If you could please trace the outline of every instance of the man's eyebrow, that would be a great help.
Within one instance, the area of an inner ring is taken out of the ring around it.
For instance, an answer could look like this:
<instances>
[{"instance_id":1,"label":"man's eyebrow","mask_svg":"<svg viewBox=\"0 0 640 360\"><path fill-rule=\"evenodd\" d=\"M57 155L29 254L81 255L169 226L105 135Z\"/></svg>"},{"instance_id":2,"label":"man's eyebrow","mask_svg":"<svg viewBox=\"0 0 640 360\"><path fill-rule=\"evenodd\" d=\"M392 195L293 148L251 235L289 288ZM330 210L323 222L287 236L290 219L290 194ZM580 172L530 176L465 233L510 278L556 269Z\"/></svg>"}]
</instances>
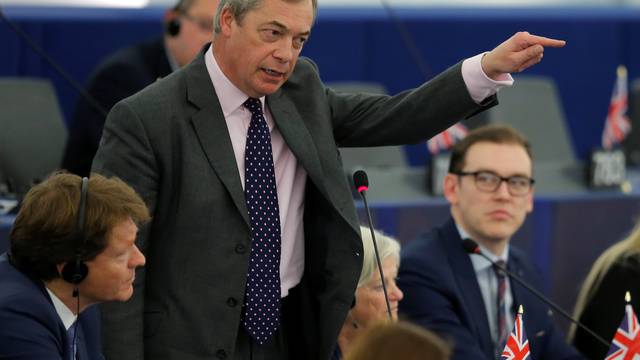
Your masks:
<instances>
[{"instance_id":1,"label":"man's eyebrow","mask_svg":"<svg viewBox=\"0 0 640 360\"><path fill-rule=\"evenodd\" d=\"M278 27L281 31L289 33L291 31L283 24L275 20L274 20L267 23L265 24L268 25L272 25ZM308 36L310 34L310 30L304 32L296 35Z\"/></svg>"}]
</instances>

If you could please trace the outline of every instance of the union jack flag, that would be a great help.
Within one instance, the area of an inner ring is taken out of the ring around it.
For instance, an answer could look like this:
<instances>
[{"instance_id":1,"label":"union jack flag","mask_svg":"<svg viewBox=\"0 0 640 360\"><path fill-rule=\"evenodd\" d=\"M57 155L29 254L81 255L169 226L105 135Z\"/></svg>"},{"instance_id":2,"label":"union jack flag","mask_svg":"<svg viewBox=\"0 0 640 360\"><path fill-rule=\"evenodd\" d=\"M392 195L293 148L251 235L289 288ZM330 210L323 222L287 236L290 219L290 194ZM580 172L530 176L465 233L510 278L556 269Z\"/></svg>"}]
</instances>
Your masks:
<instances>
[{"instance_id":1,"label":"union jack flag","mask_svg":"<svg viewBox=\"0 0 640 360\"><path fill-rule=\"evenodd\" d=\"M625 308L625 316L616 333L612 341L611 346L604 360L636 360L640 359L640 328L638 325L638 320L631 305L628 302Z\"/></svg>"},{"instance_id":2,"label":"union jack flag","mask_svg":"<svg viewBox=\"0 0 640 360\"><path fill-rule=\"evenodd\" d=\"M449 150L457 141L465 137L469 130L464 125L457 123L452 126L444 131L433 137L427 141L427 145L430 153L433 155L443 151Z\"/></svg>"},{"instance_id":3,"label":"union jack flag","mask_svg":"<svg viewBox=\"0 0 640 360\"><path fill-rule=\"evenodd\" d=\"M606 118L604 131L602 137L602 145L604 149L610 150L613 146L622 142L631 129L631 124L627 116L628 98L628 89L627 72L626 67L620 65L617 70L617 77L610 103L608 113Z\"/></svg>"},{"instance_id":4,"label":"union jack flag","mask_svg":"<svg viewBox=\"0 0 640 360\"><path fill-rule=\"evenodd\" d=\"M530 359L530 352L529 343L524 328L522 316L523 310L521 304L515 321L514 328L509 337L501 356L501 360L521 360Z\"/></svg>"}]
</instances>

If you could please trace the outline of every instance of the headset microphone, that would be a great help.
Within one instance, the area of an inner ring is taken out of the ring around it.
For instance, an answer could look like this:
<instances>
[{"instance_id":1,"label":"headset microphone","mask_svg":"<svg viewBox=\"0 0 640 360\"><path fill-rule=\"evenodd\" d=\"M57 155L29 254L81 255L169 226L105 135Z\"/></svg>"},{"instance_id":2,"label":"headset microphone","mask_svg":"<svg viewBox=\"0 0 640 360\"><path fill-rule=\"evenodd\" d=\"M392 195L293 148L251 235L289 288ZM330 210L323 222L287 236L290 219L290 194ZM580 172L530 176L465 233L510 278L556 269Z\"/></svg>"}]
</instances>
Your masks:
<instances>
[{"instance_id":1,"label":"headset microphone","mask_svg":"<svg viewBox=\"0 0 640 360\"><path fill-rule=\"evenodd\" d=\"M604 345L608 348L610 347L610 343L580 322L574 318L561 308L537 290L528 284L522 279L504 266L498 264L493 261L486 255L482 252L478 244L474 241L470 239L465 239L463 242L463 247L467 253L480 255L492 264L492 266L502 271L537 297L543 302L551 307L567 319L575 324L587 332L595 339Z\"/></svg>"},{"instance_id":2,"label":"headset microphone","mask_svg":"<svg viewBox=\"0 0 640 360\"><path fill-rule=\"evenodd\" d=\"M385 279L379 254L370 212L366 197L366 190L368 190L368 178L366 172L362 170L358 170L353 175L353 179L355 187L363 200L367 215L368 223L371 234L375 255L381 281L389 319L392 319L391 309L387 291L385 283Z\"/></svg>"}]
</instances>

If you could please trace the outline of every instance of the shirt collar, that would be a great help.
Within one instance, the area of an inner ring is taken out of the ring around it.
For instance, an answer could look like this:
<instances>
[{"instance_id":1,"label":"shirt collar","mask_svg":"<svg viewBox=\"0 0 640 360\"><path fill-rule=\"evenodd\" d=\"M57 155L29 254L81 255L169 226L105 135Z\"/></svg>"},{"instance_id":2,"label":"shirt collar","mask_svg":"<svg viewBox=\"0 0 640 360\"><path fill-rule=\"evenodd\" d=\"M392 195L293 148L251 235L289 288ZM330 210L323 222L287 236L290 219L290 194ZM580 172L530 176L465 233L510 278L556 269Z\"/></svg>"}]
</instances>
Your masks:
<instances>
[{"instance_id":1,"label":"shirt collar","mask_svg":"<svg viewBox=\"0 0 640 360\"><path fill-rule=\"evenodd\" d=\"M222 71L217 63L212 51L213 45L211 45L205 54L205 62L208 72L213 84L225 118L242 106L249 96L243 92L236 86L232 83ZM259 98L262 105L263 114L265 112L265 96Z\"/></svg>"},{"instance_id":2,"label":"shirt collar","mask_svg":"<svg viewBox=\"0 0 640 360\"><path fill-rule=\"evenodd\" d=\"M73 313L56 295L45 286L45 290L46 289L53 303L55 309L59 317L63 323L67 331L77 319L77 315L73 314Z\"/></svg>"},{"instance_id":3,"label":"shirt collar","mask_svg":"<svg viewBox=\"0 0 640 360\"><path fill-rule=\"evenodd\" d=\"M493 265L482 256L477 254L469 254L470 259L472 263L474 269L476 273L480 272L489 268ZM477 243L480 248L481 252L489 258L494 262L501 260L507 263L509 250L509 244L507 243L503 252L500 256L497 256L491 252L485 247L479 243ZM456 227L460 236L462 240L471 238L467 232L459 225L456 222Z\"/></svg>"}]
</instances>

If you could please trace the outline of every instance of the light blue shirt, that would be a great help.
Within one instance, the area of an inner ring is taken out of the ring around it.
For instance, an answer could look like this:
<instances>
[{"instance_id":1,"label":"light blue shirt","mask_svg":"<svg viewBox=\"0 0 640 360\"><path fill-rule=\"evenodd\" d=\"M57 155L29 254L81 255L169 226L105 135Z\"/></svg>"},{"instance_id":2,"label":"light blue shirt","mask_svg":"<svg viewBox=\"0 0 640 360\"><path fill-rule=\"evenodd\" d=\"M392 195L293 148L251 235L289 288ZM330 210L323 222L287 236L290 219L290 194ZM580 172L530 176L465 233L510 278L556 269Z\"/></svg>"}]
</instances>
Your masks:
<instances>
[{"instance_id":1,"label":"light blue shirt","mask_svg":"<svg viewBox=\"0 0 640 360\"><path fill-rule=\"evenodd\" d=\"M489 324L492 339L495 345L498 341L497 310L497 278L494 270L490 262L480 255L476 254L469 254L476 276L483 300ZM506 278L505 302L506 312L506 322L508 330L513 327L514 321L513 295L510 288L510 280L508 276ZM499 257L495 255L482 245L478 244L482 253L494 261L503 260L506 264L508 259L509 245L506 246L503 252ZM456 224L457 229L462 239L472 238L460 226Z\"/></svg>"}]
</instances>

